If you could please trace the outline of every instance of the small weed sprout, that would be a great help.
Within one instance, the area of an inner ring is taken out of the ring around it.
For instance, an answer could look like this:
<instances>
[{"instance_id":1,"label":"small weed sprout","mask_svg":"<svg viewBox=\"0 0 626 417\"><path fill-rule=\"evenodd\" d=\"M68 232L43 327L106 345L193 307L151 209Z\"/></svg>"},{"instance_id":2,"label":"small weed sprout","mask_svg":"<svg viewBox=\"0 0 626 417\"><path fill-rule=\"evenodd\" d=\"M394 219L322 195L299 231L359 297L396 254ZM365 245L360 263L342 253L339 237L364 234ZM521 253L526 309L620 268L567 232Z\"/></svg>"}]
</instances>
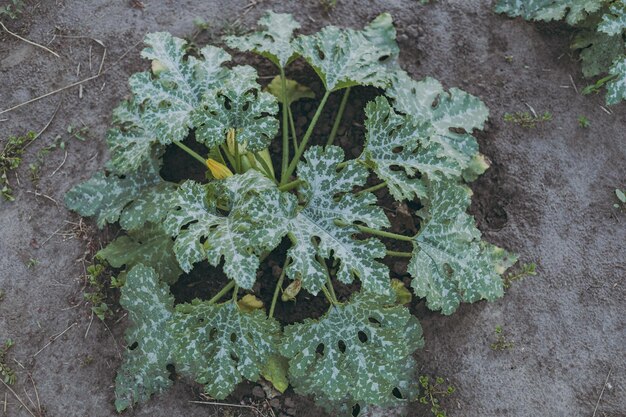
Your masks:
<instances>
[{"instance_id":1,"label":"small weed sprout","mask_svg":"<svg viewBox=\"0 0 626 417\"><path fill-rule=\"evenodd\" d=\"M552 114L549 112L545 112L540 115L535 115L528 112L517 112L513 113L504 113L504 121L508 123L512 123L520 126L524 128L530 128L528 129L536 128L537 124L547 122L552 120Z\"/></svg>"},{"instance_id":2,"label":"small weed sprout","mask_svg":"<svg viewBox=\"0 0 626 417\"><path fill-rule=\"evenodd\" d=\"M419 376L419 383L421 387L422 394L419 398L419 402L423 404L430 405L432 414L436 417L447 417L446 410L442 407L441 402L442 398L448 397L455 392L455 387L451 385L445 386L444 383L444 378L440 377L436 377L433 382L430 377L426 375Z\"/></svg>"},{"instance_id":3,"label":"small weed sprout","mask_svg":"<svg viewBox=\"0 0 626 417\"><path fill-rule=\"evenodd\" d=\"M18 169L22 162L22 157L26 149L36 138L35 132L30 132L22 136L10 136L0 153L0 184L2 195L7 201L14 201L13 190L12 186L9 181L9 176L12 174Z\"/></svg>"},{"instance_id":4,"label":"small weed sprout","mask_svg":"<svg viewBox=\"0 0 626 417\"><path fill-rule=\"evenodd\" d=\"M24 0L8 0L9 4L0 7L0 18L6 16L12 20L16 20L20 17L23 12L24 4Z\"/></svg>"},{"instance_id":5,"label":"small weed sprout","mask_svg":"<svg viewBox=\"0 0 626 417\"><path fill-rule=\"evenodd\" d=\"M16 375L14 371L6 364L6 356L9 350L14 344L13 340L8 338L0 349L0 375L3 379L6 384L11 385L15 383L16 379Z\"/></svg>"},{"instance_id":6,"label":"small weed sprout","mask_svg":"<svg viewBox=\"0 0 626 417\"><path fill-rule=\"evenodd\" d=\"M508 340L504 334L502 326L496 326L494 331L496 339L495 342L490 345L491 349L495 351L502 351L511 349L514 347L514 343Z\"/></svg>"},{"instance_id":7,"label":"small weed sprout","mask_svg":"<svg viewBox=\"0 0 626 417\"><path fill-rule=\"evenodd\" d=\"M536 269L536 263L525 263L518 268L519 270L506 275L504 278L504 288L506 289L510 288L513 282L521 280L526 277L530 276L534 276L537 274Z\"/></svg>"},{"instance_id":8,"label":"small weed sprout","mask_svg":"<svg viewBox=\"0 0 626 417\"><path fill-rule=\"evenodd\" d=\"M578 117L578 123L581 128L586 128L590 126L590 121L583 115L582 115Z\"/></svg>"},{"instance_id":9,"label":"small weed sprout","mask_svg":"<svg viewBox=\"0 0 626 417\"><path fill-rule=\"evenodd\" d=\"M624 208L626 207L626 188L625 190L615 189L615 194L617 198L621 204L621 207ZM614 208L620 208L620 204L616 203L615 205L614 203Z\"/></svg>"}]
</instances>

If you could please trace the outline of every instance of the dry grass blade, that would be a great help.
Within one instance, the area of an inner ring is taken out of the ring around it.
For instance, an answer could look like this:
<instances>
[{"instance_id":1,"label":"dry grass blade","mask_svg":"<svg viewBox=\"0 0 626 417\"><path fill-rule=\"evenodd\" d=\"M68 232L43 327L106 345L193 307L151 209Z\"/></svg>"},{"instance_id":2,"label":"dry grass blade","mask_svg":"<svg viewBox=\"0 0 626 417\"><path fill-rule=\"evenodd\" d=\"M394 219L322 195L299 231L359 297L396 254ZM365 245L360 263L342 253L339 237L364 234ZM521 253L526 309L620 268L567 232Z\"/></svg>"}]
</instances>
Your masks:
<instances>
[{"instance_id":1,"label":"dry grass blade","mask_svg":"<svg viewBox=\"0 0 626 417\"><path fill-rule=\"evenodd\" d=\"M40 48L59 58L61 57L57 54L57 53L42 45L36 43L20 36L12 32L8 29L6 27L1 21L0 25L4 31L13 36L29 44Z\"/></svg>"},{"instance_id":2,"label":"dry grass blade","mask_svg":"<svg viewBox=\"0 0 626 417\"><path fill-rule=\"evenodd\" d=\"M29 407L27 407L20 397L16 394L16 392L1 379L0 378L0 382L2 382L9 392L11 392L21 405L34 417L38 417L32 411ZM6 408L6 398L5 400L5 410Z\"/></svg>"}]
</instances>

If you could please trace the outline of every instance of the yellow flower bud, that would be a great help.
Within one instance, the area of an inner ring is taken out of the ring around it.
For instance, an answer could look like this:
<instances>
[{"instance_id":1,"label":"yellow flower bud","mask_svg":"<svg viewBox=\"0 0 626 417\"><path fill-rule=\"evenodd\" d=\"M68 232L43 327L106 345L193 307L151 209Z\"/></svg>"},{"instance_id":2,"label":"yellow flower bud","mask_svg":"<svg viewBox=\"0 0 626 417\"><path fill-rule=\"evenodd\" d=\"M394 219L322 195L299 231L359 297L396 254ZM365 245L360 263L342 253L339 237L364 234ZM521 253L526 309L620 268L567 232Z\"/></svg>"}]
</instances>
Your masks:
<instances>
[{"instance_id":1,"label":"yellow flower bud","mask_svg":"<svg viewBox=\"0 0 626 417\"><path fill-rule=\"evenodd\" d=\"M263 302L252 294L247 294L238 301L238 306L242 311L247 312L251 312L257 309L263 308Z\"/></svg>"},{"instance_id":2,"label":"yellow flower bud","mask_svg":"<svg viewBox=\"0 0 626 417\"><path fill-rule=\"evenodd\" d=\"M226 166L210 158L205 161L207 166L214 178L218 179L224 179L234 175L233 174L232 171Z\"/></svg>"},{"instance_id":3,"label":"yellow flower bud","mask_svg":"<svg viewBox=\"0 0 626 417\"><path fill-rule=\"evenodd\" d=\"M295 301L296 297L300 291L302 283L300 279L296 279L288 285L288 286L283 292L281 299L284 302L291 301Z\"/></svg>"}]
</instances>

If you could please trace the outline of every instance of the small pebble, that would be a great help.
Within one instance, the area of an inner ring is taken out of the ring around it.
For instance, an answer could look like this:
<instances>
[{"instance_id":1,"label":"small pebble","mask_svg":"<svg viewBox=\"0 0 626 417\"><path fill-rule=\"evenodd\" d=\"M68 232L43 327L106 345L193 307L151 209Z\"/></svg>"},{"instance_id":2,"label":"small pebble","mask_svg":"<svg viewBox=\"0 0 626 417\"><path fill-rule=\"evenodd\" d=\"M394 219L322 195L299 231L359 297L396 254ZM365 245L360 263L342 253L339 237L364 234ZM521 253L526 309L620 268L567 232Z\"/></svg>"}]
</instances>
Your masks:
<instances>
[{"instance_id":1,"label":"small pebble","mask_svg":"<svg viewBox=\"0 0 626 417\"><path fill-rule=\"evenodd\" d=\"M252 391L253 396L258 398L263 399L265 398L265 393L262 387L258 386L255 386Z\"/></svg>"}]
</instances>

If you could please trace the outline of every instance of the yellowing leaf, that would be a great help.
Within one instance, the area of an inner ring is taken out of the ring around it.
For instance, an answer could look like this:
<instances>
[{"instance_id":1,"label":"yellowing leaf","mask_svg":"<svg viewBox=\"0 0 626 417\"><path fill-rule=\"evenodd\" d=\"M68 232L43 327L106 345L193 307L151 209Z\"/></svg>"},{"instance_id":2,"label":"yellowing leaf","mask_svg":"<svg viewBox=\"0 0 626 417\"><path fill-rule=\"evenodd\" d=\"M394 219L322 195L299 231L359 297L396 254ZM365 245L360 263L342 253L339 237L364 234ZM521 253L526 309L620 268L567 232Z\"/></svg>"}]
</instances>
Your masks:
<instances>
[{"instance_id":1,"label":"yellowing leaf","mask_svg":"<svg viewBox=\"0 0 626 417\"><path fill-rule=\"evenodd\" d=\"M288 363L287 359L279 355L271 355L265 365L261 369L261 376L271 383L280 393L284 393L289 385L289 381L287 376L288 368Z\"/></svg>"},{"instance_id":2,"label":"yellowing leaf","mask_svg":"<svg viewBox=\"0 0 626 417\"><path fill-rule=\"evenodd\" d=\"M402 305L410 303L412 299L412 295L410 291L406 288L403 282L397 279L391 279L391 286L395 293L396 293L397 299L398 304L402 304Z\"/></svg>"},{"instance_id":3,"label":"yellowing leaf","mask_svg":"<svg viewBox=\"0 0 626 417\"><path fill-rule=\"evenodd\" d=\"M244 312L250 312L258 309L262 309L264 305L262 301L255 296L251 294L247 294L238 301L239 309Z\"/></svg>"},{"instance_id":4,"label":"yellowing leaf","mask_svg":"<svg viewBox=\"0 0 626 417\"><path fill-rule=\"evenodd\" d=\"M286 79L286 92L285 96L288 104L295 102L303 98L315 98L315 93L308 87L301 84L294 80ZM267 87L267 91L274 95L279 102L283 103L282 85L281 76L276 76Z\"/></svg>"}]
</instances>

